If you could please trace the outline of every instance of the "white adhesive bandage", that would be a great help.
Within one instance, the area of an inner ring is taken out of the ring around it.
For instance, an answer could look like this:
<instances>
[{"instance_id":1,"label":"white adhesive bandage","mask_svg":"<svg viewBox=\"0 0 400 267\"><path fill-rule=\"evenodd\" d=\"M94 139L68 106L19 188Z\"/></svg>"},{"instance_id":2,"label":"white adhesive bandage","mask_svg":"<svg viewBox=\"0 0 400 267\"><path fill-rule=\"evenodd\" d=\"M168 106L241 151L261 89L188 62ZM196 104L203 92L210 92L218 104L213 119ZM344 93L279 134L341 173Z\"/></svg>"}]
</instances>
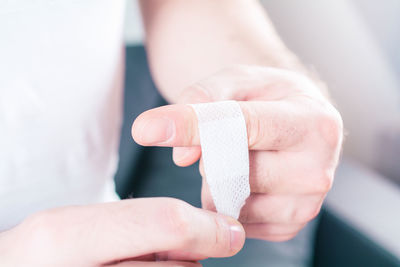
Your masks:
<instances>
[{"instance_id":1,"label":"white adhesive bandage","mask_svg":"<svg viewBox=\"0 0 400 267\"><path fill-rule=\"evenodd\" d=\"M196 113L198 120L198 124L204 169L207 182L209 186L214 203L218 212L235 218L239 217L240 211L250 193L249 176L249 156L246 125L242 111L239 105L236 101L221 101L223 102L204 103L191 105Z\"/></svg>"}]
</instances>

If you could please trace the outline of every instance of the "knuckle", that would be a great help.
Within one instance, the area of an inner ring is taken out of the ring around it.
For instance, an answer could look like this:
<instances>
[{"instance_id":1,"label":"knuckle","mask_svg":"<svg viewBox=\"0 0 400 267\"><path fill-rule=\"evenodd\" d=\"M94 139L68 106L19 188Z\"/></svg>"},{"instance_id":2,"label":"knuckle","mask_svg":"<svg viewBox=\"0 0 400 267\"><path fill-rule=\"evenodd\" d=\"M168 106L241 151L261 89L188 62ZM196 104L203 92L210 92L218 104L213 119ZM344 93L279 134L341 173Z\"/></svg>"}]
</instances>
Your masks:
<instances>
[{"instance_id":1,"label":"knuckle","mask_svg":"<svg viewBox=\"0 0 400 267\"><path fill-rule=\"evenodd\" d=\"M246 126L248 139L248 143L249 147L253 147L255 146L262 140L265 133L262 128L262 124L258 115L257 117L255 110L252 109L250 105L241 105L245 119ZM274 142L279 142L279 140L274 140Z\"/></svg>"},{"instance_id":2,"label":"knuckle","mask_svg":"<svg viewBox=\"0 0 400 267\"><path fill-rule=\"evenodd\" d=\"M331 189L333 185L333 177L328 176L330 175L324 175L326 176L322 176L320 180L320 192L322 193L326 193L331 190Z\"/></svg>"},{"instance_id":3,"label":"knuckle","mask_svg":"<svg viewBox=\"0 0 400 267\"><path fill-rule=\"evenodd\" d=\"M167 220L166 231L170 232L179 237L179 242L178 246L184 246L192 241L194 237L193 235L194 231L193 232L192 226L190 214L191 214L189 210L190 206L186 203L182 201L174 199L169 199L166 203L164 209Z\"/></svg>"},{"instance_id":4,"label":"knuckle","mask_svg":"<svg viewBox=\"0 0 400 267\"><path fill-rule=\"evenodd\" d=\"M239 221L242 223L245 223L249 221L249 210L248 206L245 205L241 210L240 213L239 217Z\"/></svg>"},{"instance_id":5,"label":"knuckle","mask_svg":"<svg viewBox=\"0 0 400 267\"><path fill-rule=\"evenodd\" d=\"M57 235L57 231L56 227L61 222L57 220L56 211L41 211L27 218L21 225L24 230L24 234L26 238L30 243L30 247L37 248L44 248L48 249L52 248L54 244L56 244Z\"/></svg>"},{"instance_id":6,"label":"knuckle","mask_svg":"<svg viewBox=\"0 0 400 267\"><path fill-rule=\"evenodd\" d=\"M48 230L52 228L55 223L54 220L54 212L52 211L42 211L29 216L24 222L25 226L27 226L31 227L35 229L44 229Z\"/></svg>"},{"instance_id":7,"label":"knuckle","mask_svg":"<svg viewBox=\"0 0 400 267\"><path fill-rule=\"evenodd\" d=\"M318 121L319 131L320 134L323 139L329 147L334 149L341 145L343 133L343 122L341 117L338 111L334 110L335 111L327 112L323 113L320 117Z\"/></svg>"},{"instance_id":8,"label":"knuckle","mask_svg":"<svg viewBox=\"0 0 400 267\"><path fill-rule=\"evenodd\" d=\"M317 193L321 193L324 194L328 192L332 188L333 184L333 175L331 175L328 171L318 174L313 181L313 192Z\"/></svg>"},{"instance_id":9,"label":"knuckle","mask_svg":"<svg viewBox=\"0 0 400 267\"><path fill-rule=\"evenodd\" d=\"M320 207L311 206L311 207L300 208L293 211L293 212L291 216L291 223L302 223L300 224L306 223L310 221L315 218L318 214L320 210Z\"/></svg>"}]
</instances>

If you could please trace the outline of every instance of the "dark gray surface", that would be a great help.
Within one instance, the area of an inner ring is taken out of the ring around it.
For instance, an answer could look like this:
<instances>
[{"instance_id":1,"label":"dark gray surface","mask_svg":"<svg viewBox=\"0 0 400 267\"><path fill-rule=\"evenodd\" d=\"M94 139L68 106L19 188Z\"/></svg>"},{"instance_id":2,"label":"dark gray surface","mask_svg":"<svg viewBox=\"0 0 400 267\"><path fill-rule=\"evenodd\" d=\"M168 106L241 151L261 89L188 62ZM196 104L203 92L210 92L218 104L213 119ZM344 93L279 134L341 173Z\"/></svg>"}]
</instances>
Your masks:
<instances>
[{"instance_id":1,"label":"dark gray surface","mask_svg":"<svg viewBox=\"0 0 400 267\"><path fill-rule=\"evenodd\" d=\"M400 264L400 188L390 180L369 169L355 161L348 158L344 158L337 170L335 182L325 201L325 206L333 216L355 231L366 240L370 240L371 246L380 247L384 251L396 258ZM343 244L347 244L347 236L343 238Z\"/></svg>"},{"instance_id":2,"label":"dark gray surface","mask_svg":"<svg viewBox=\"0 0 400 267\"><path fill-rule=\"evenodd\" d=\"M315 245L314 258L314 267L321 267L354 266L371 267L400 267L400 261L398 258L369 238L353 225L347 221L341 216L328 209L323 209L320 224L318 228L317 237Z\"/></svg>"},{"instance_id":3,"label":"dark gray surface","mask_svg":"<svg viewBox=\"0 0 400 267\"><path fill-rule=\"evenodd\" d=\"M118 170L115 176L116 184L116 188L121 197L126 198L132 192L132 188L135 188L134 183L137 181L135 172L141 169L138 165L140 162L140 157L143 152L143 148L135 143L131 136L131 126L135 118L141 113L146 110L159 105L162 101L154 86L153 82L151 78L147 63L146 55L143 46L131 47L126 49L126 70L125 81L124 104L124 115L119 152L120 157L119 161Z\"/></svg>"}]
</instances>

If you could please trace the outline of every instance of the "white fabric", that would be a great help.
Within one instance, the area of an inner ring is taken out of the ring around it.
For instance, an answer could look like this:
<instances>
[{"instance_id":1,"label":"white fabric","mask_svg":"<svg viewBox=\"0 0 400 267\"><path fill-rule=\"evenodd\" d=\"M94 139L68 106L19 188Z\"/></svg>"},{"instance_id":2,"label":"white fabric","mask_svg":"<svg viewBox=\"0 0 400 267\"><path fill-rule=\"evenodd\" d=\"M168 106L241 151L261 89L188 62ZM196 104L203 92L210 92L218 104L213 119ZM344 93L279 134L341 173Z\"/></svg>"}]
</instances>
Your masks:
<instances>
[{"instance_id":1,"label":"white fabric","mask_svg":"<svg viewBox=\"0 0 400 267\"><path fill-rule=\"evenodd\" d=\"M124 9L125 0L16 0L14 1L0 1L0 231L10 228L22 220L28 215L37 211L57 206L108 201L117 199L114 188L113 176L116 169L122 110L122 76L123 72L122 41Z\"/></svg>"},{"instance_id":2,"label":"white fabric","mask_svg":"<svg viewBox=\"0 0 400 267\"><path fill-rule=\"evenodd\" d=\"M246 125L240 106L236 101L221 101L223 102L204 103L191 105L195 111L198 119L198 124L205 176L215 205L218 212L235 218L239 217L240 211L250 193L249 176L249 156Z\"/></svg>"}]
</instances>

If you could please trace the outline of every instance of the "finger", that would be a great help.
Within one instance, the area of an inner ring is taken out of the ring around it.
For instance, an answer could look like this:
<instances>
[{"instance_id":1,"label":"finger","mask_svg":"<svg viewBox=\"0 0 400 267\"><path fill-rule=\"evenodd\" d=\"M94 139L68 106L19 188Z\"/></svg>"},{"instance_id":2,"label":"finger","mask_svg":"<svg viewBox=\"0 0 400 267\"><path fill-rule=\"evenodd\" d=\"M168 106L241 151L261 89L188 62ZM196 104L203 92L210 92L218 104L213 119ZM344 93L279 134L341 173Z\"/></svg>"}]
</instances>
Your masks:
<instances>
[{"instance_id":1,"label":"finger","mask_svg":"<svg viewBox=\"0 0 400 267\"><path fill-rule=\"evenodd\" d=\"M198 147L174 147L173 150L173 160L175 164L181 167L185 167L191 165L199 160L199 159L201 155L201 151L200 147L196 146Z\"/></svg>"},{"instance_id":2,"label":"finger","mask_svg":"<svg viewBox=\"0 0 400 267\"><path fill-rule=\"evenodd\" d=\"M324 194L329 191L332 185L334 177L334 169L326 167L317 154L311 151L298 152L282 151L250 151L249 156L250 166L250 175L249 180L251 191L255 193L280 194Z\"/></svg>"},{"instance_id":3,"label":"finger","mask_svg":"<svg viewBox=\"0 0 400 267\"><path fill-rule=\"evenodd\" d=\"M231 256L238 252L243 245L245 236L242 226L232 218L203 210L193 207L182 201L165 198L127 200L111 203L86 206L61 208L40 214L27 222L28 229L35 229L35 236L41 236L50 243L49 247L57 248L56 256L60 254L67 257L71 254L78 253L88 262L102 263L120 259L126 259L156 252L181 250L211 257L222 257Z\"/></svg>"},{"instance_id":4,"label":"finger","mask_svg":"<svg viewBox=\"0 0 400 267\"><path fill-rule=\"evenodd\" d=\"M240 213L239 221L243 223L257 223L280 224L304 224L316 217L320 210L324 196L318 195L310 195L280 196L261 194L252 194L247 200Z\"/></svg>"},{"instance_id":5,"label":"finger","mask_svg":"<svg viewBox=\"0 0 400 267\"><path fill-rule=\"evenodd\" d=\"M191 165L199 160L201 153L201 149L198 145L194 147L173 147L173 160L176 165L181 167L185 167ZM196 84L187 88L183 91L178 100L178 103L182 104L193 103L204 103L212 101L209 94L203 87L198 84Z\"/></svg>"},{"instance_id":6,"label":"finger","mask_svg":"<svg viewBox=\"0 0 400 267\"><path fill-rule=\"evenodd\" d=\"M118 264L113 265L109 265L109 266L116 267L151 267L153 266L158 267L199 267L203 266L199 263L192 262L174 261L164 261L152 262L130 261L126 261Z\"/></svg>"},{"instance_id":7,"label":"finger","mask_svg":"<svg viewBox=\"0 0 400 267\"><path fill-rule=\"evenodd\" d=\"M272 237L279 237L292 236L297 234L300 230L304 228L306 224L270 224L266 223L264 224L245 224L243 225L246 232L246 237L251 238L255 238L267 240Z\"/></svg>"},{"instance_id":8,"label":"finger","mask_svg":"<svg viewBox=\"0 0 400 267\"><path fill-rule=\"evenodd\" d=\"M305 136L308 122L305 115L306 111L302 111L295 105L282 101L259 102L255 101L250 101L246 102L239 102L246 122L249 148L256 150L278 150L299 144ZM148 146L199 146L199 135L196 115L192 107L185 105L169 105L149 110L141 114L135 121L132 127L132 136L137 143Z\"/></svg>"},{"instance_id":9,"label":"finger","mask_svg":"<svg viewBox=\"0 0 400 267\"><path fill-rule=\"evenodd\" d=\"M257 193L273 195L289 195L293 194L310 195L325 195L332 186L334 176L334 172L326 171L322 171L323 167L319 167L318 159L308 153L298 152L288 152L284 151L280 152L272 151L250 151L249 155L250 163L250 175L249 179L250 187L252 193ZM205 175L202 160L200 160L199 169L200 173L203 178L202 197L203 201L210 194ZM210 204L207 202L203 202L204 207Z\"/></svg>"},{"instance_id":10,"label":"finger","mask_svg":"<svg viewBox=\"0 0 400 267\"><path fill-rule=\"evenodd\" d=\"M201 194L201 198L202 206L204 209L216 212L216 207L213 201L210 190L205 178L203 178Z\"/></svg>"},{"instance_id":11,"label":"finger","mask_svg":"<svg viewBox=\"0 0 400 267\"><path fill-rule=\"evenodd\" d=\"M285 198L281 200L272 199L271 205L275 205L276 203L281 202L278 207L274 209L264 202L270 199L254 194L248 198L244 207L242 208L239 220L242 222L246 233L246 237L263 239L267 240L272 236L280 236L278 237L286 236L297 233L300 230L306 225L306 222L298 223L286 223L292 219L299 219L304 220L304 218L283 218L283 220L276 222L278 218L268 218L274 216L281 217L281 215L277 215L277 212L282 211L282 206L286 205L289 206L296 206L292 203L287 203L291 201L295 203L296 199L290 199L290 201ZM208 186L203 179L202 198L203 208L210 210L215 210L215 206L211 198ZM306 201L313 201L313 199L306 198ZM313 214L309 215L313 217ZM292 210L293 213L296 212Z\"/></svg>"},{"instance_id":12,"label":"finger","mask_svg":"<svg viewBox=\"0 0 400 267\"><path fill-rule=\"evenodd\" d=\"M292 239L297 235L299 231L288 234L278 235L274 234L268 235L270 234L261 234L261 232L257 231L260 229L255 228L247 227L246 232L246 237L249 238L259 239L268 241L273 242L282 242L287 241ZM248 234L247 232L248 230L249 232Z\"/></svg>"},{"instance_id":13,"label":"finger","mask_svg":"<svg viewBox=\"0 0 400 267\"><path fill-rule=\"evenodd\" d=\"M323 201L325 194L317 193L310 193L306 190L297 190L300 191L307 191L307 194L280 194L275 191L283 191L290 192L294 188L286 188L279 184L268 183L268 185L273 186L272 190L268 190L268 194L253 193L249 196L241 210L239 221L242 223L292 223L298 220L302 223L306 221L315 217L318 213ZM202 206L206 210L216 211L215 207L208 184L204 175L203 161L200 159L199 170L203 178L201 194ZM250 176L250 184L252 188L256 185L261 184L265 186L267 182L254 182L255 176ZM283 183L290 185L290 181L283 181ZM260 189L261 187L256 188Z\"/></svg>"}]
</instances>

